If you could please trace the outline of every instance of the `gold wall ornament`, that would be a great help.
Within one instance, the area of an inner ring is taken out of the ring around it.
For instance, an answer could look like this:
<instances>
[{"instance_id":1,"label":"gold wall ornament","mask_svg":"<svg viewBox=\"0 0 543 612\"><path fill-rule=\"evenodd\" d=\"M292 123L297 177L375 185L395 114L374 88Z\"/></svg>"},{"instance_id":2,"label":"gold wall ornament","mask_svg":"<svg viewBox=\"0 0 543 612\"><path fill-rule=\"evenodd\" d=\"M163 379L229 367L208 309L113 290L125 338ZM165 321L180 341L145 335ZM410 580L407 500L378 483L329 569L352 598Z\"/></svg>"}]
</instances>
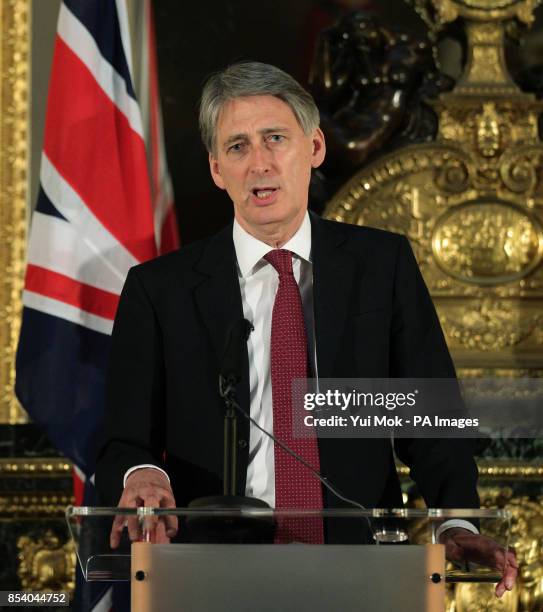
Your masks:
<instances>
[{"instance_id":1,"label":"gold wall ornament","mask_svg":"<svg viewBox=\"0 0 543 612\"><path fill-rule=\"evenodd\" d=\"M75 587L75 569L76 557L74 547L71 541L62 544L58 535L48 530L35 538L26 535L18 538L17 543L19 563L18 575L23 589L39 591L43 590L54 591L66 590L73 591Z\"/></svg>"},{"instance_id":2,"label":"gold wall ornament","mask_svg":"<svg viewBox=\"0 0 543 612\"><path fill-rule=\"evenodd\" d=\"M0 517L5 518L19 517L34 518L40 518L63 517L66 507L74 503L74 496L61 492L50 492L46 493L38 493L22 495L14 495L12 494L0 495Z\"/></svg>"},{"instance_id":3,"label":"gold wall ornament","mask_svg":"<svg viewBox=\"0 0 543 612\"><path fill-rule=\"evenodd\" d=\"M71 464L60 458L8 458L0 459L0 479L2 483L2 492L0 496L0 522L2 526L2 537L5 550L18 550L17 559L2 559L3 574L19 578L12 587L40 590L73 590L75 577L75 551L70 541L65 519L66 506L74 504L71 482Z\"/></svg>"},{"instance_id":4,"label":"gold wall ornament","mask_svg":"<svg viewBox=\"0 0 543 612\"><path fill-rule=\"evenodd\" d=\"M437 16L437 21L434 29L438 29L462 16L466 20L467 56L463 73L458 82L455 91L457 95L469 94L475 91L499 96L513 94L518 91L506 67L504 49L504 24L514 18L528 25L534 21L533 12L540 0L432 0Z\"/></svg>"},{"instance_id":5,"label":"gold wall ornament","mask_svg":"<svg viewBox=\"0 0 543 612\"><path fill-rule=\"evenodd\" d=\"M529 466L511 462L508 466L505 462L501 465L497 464L479 465L481 480L478 488L483 508L504 508L511 512L512 517L508 544L514 548L519 564L519 575L516 586L501 599L496 599L494 592L495 585L482 583L469 583L449 584L447 589L446 612L478 612L499 610L505 612L538 612L543 610L543 568L541 562L543 555L543 497L539 495L531 496L515 493L519 477L533 478L539 485L543 480L542 465ZM497 521L485 521L480 525L483 533L505 544L505 525ZM424 541L428 530L427 519L413 522L410 529L410 540L416 543ZM408 507L423 507L422 499L415 497L408 493ZM504 487L504 479L512 482ZM451 563L448 569L455 570ZM400 474L405 478L405 472Z\"/></svg>"},{"instance_id":6,"label":"gold wall ornament","mask_svg":"<svg viewBox=\"0 0 543 612\"><path fill-rule=\"evenodd\" d=\"M360 169L329 201L323 216L339 221L388 229L405 235L409 238L424 277L436 305L456 366L462 370L485 369L488 375L501 369L517 369L531 373L540 372L543 366L543 175L543 145L539 139L538 119L543 110L543 102L519 90L507 72L503 56L503 31L508 19L517 18L529 24L534 2L507 0L469 1L448 0L434 4L442 23L463 16L468 34L468 60L462 77L453 90L430 102L438 116L438 133L435 141L401 148Z\"/></svg>"},{"instance_id":7,"label":"gold wall ornament","mask_svg":"<svg viewBox=\"0 0 543 612\"><path fill-rule=\"evenodd\" d=\"M482 285L493 285L511 282L525 277L540 264L543 253L543 230L537 219L518 207L499 202L487 201L475 201L456 206L450 209L436 221L432 239L432 246L436 263L448 274L464 282Z\"/></svg>"},{"instance_id":8,"label":"gold wall ornament","mask_svg":"<svg viewBox=\"0 0 543 612\"><path fill-rule=\"evenodd\" d=\"M511 592L506 592L502 598L498 600L494 593L495 585L491 584L477 583L471 584L465 583L457 584L446 612L520 612L519 603L519 590L517 585ZM536 608L525 608L522 610L536 610Z\"/></svg>"},{"instance_id":9,"label":"gold wall ornament","mask_svg":"<svg viewBox=\"0 0 543 612\"><path fill-rule=\"evenodd\" d=\"M543 482L543 463L539 462L535 463L528 463L520 461L511 461L497 460L493 461L485 460L479 460L477 464L480 479L491 482L494 481L506 481L531 480L539 482ZM410 471L407 466L398 463L396 466L397 471L401 479L406 480L409 476ZM489 504L489 507L495 507L496 499L493 504ZM480 377L481 373L477 371L476 376ZM510 499L510 494L506 499Z\"/></svg>"},{"instance_id":10,"label":"gold wall ornament","mask_svg":"<svg viewBox=\"0 0 543 612\"><path fill-rule=\"evenodd\" d=\"M483 105L483 111L478 122L477 133L477 146L482 155L486 157L494 157L500 149L500 132L499 117L496 111L495 105L492 101Z\"/></svg>"},{"instance_id":11,"label":"gold wall ornament","mask_svg":"<svg viewBox=\"0 0 543 612\"><path fill-rule=\"evenodd\" d=\"M0 477L14 476L23 477L45 476L60 477L70 477L73 469L72 464L67 460L60 458L40 458L35 459L23 458L8 458L0 459Z\"/></svg>"},{"instance_id":12,"label":"gold wall ornament","mask_svg":"<svg viewBox=\"0 0 543 612\"><path fill-rule=\"evenodd\" d=\"M504 507L512 513L512 518L510 544L515 550L519 564L519 572L518 583L513 591L505 596L501 602L497 602L493 592L493 585L473 584L458 584L454 594L454 603L449 609L455 612L469 612L483 610L505 610L513 612L535 612L543 609L543 569L541 565L543 554L543 497L532 498L520 495L515 496L511 487L486 486L480 488L482 507Z\"/></svg>"},{"instance_id":13,"label":"gold wall ornament","mask_svg":"<svg viewBox=\"0 0 543 612\"><path fill-rule=\"evenodd\" d=\"M438 17L435 27L440 27L455 20L459 17L463 17L471 21L486 21L493 20L500 21L515 18L530 26L534 20L534 10L542 2L538 0L429 0L434 7ZM418 4L427 4L427 0L418 0Z\"/></svg>"},{"instance_id":14,"label":"gold wall ornament","mask_svg":"<svg viewBox=\"0 0 543 612\"><path fill-rule=\"evenodd\" d=\"M1 0L0 7L0 144L2 152L0 159L0 261L3 273L0 282L0 423L22 423L28 420L26 415L15 398L14 391L15 372L14 361L20 326L21 300L24 272L26 236L26 219L28 147L27 143L29 92L30 0Z\"/></svg>"},{"instance_id":15,"label":"gold wall ornament","mask_svg":"<svg viewBox=\"0 0 543 612\"><path fill-rule=\"evenodd\" d=\"M467 311L462 309L452 310L441 318L442 327L454 344L470 349L481 351L497 351L514 347L528 338L541 322L543 315L534 313L530 316L519 317L505 301L482 300L479 305Z\"/></svg>"}]
</instances>

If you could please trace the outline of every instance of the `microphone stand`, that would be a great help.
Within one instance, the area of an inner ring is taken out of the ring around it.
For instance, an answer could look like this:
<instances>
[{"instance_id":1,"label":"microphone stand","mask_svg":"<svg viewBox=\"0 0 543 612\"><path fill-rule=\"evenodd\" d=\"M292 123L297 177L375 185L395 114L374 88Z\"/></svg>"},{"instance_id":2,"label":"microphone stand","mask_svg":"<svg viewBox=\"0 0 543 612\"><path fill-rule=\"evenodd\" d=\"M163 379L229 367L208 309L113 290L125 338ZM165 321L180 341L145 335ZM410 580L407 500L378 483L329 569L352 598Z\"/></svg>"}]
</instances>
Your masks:
<instances>
[{"instance_id":1,"label":"microphone stand","mask_svg":"<svg viewBox=\"0 0 543 612\"><path fill-rule=\"evenodd\" d=\"M254 517L243 515L242 510L269 509L269 505L262 500L236 494L237 486L236 476L237 464L237 404L235 393L237 378L233 375L224 376L222 373L219 378L219 392L225 403L226 408L224 420L224 455L223 478L223 494L194 499L189 505L189 509L241 511L239 516L217 517L187 517L186 524L189 541L196 543L273 543L275 531L275 520L271 517Z\"/></svg>"},{"instance_id":2,"label":"microphone stand","mask_svg":"<svg viewBox=\"0 0 543 612\"><path fill-rule=\"evenodd\" d=\"M224 420L224 450L223 473L223 496L230 498L236 496L236 481L237 459L236 449L237 447L237 414L235 408L235 379L231 376L226 378L221 374L219 378L219 392L225 403L226 409Z\"/></svg>"}]
</instances>

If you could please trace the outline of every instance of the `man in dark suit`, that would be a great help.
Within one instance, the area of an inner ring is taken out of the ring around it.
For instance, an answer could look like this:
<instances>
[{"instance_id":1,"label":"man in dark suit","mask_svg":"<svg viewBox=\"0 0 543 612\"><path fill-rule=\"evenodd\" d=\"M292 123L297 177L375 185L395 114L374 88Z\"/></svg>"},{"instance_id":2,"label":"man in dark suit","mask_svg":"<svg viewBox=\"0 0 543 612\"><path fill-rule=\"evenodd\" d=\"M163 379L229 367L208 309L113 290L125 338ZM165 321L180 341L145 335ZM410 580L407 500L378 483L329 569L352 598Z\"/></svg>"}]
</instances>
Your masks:
<instances>
[{"instance_id":1,"label":"man in dark suit","mask_svg":"<svg viewBox=\"0 0 543 612\"><path fill-rule=\"evenodd\" d=\"M280 283L272 252L279 250L285 255L305 322L304 352L309 354L309 372L322 378L453 378L454 370L434 308L406 238L386 232L327 221L307 213L310 172L323 162L326 147L313 99L290 77L273 66L242 62L209 79L201 101L200 124L214 182L228 193L234 204L235 222L216 236L131 269L124 287L113 332L104 445L98 463L96 483L103 502L109 505L185 506L195 498L222 492L224 406L218 392L219 366L230 326L244 316L254 324L238 392L239 404L265 428L274 430L275 396L273 345L274 305ZM402 504L392 445L388 439L318 439L318 468L346 496L367 507L396 507ZM428 507L479 507L476 489L477 471L468 440L398 439L393 450L408 465ZM253 495L276 507L278 451L270 440L244 419L239 420L237 493ZM447 524L440 534L451 558L491 561L505 573L495 592L500 595L513 585L516 575L515 557L481 535L468 523ZM332 508L345 505L324 489L321 503ZM112 545L117 545L123 524L120 518L112 531ZM176 531L172 520L161 526L164 540Z\"/></svg>"}]
</instances>

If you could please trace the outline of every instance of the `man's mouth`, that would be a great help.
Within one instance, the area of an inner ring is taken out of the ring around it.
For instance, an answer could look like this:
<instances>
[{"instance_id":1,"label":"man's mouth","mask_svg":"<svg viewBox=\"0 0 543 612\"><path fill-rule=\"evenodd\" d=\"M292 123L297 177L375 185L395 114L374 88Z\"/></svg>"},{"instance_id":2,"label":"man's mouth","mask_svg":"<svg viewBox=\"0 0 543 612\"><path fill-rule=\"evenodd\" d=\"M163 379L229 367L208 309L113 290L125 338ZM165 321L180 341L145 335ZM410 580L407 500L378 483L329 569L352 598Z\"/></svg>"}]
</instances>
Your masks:
<instances>
[{"instance_id":1,"label":"man's mouth","mask_svg":"<svg viewBox=\"0 0 543 612\"><path fill-rule=\"evenodd\" d=\"M264 187L260 188L255 188L251 190L254 195L259 199L261 200L265 200L269 198L277 189L272 187Z\"/></svg>"},{"instance_id":2,"label":"man's mouth","mask_svg":"<svg viewBox=\"0 0 543 612\"><path fill-rule=\"evenodd\" d=\"M279 189L276 187L266 186L251 188L252 200L253 204L257 206L267 206L275 203Z\"/></svg>"}]
</instances>

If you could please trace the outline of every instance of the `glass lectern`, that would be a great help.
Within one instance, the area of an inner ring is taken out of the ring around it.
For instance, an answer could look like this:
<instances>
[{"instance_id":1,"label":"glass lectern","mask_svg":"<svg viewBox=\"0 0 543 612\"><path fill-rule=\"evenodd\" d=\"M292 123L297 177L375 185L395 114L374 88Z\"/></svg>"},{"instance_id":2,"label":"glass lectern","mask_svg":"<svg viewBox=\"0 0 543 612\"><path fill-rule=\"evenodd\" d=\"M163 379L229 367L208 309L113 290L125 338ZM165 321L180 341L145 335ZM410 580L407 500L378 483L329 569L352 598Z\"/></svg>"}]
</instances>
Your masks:
<instances>
[{"instance_id":1,"label":"glass lectern","mask_svg":"<svg viewBox=\"0 0 543 612\"><path fill-rule=\"evenodd\" d=\"M498 582L501 577L496 571L480 567L446 568L444 547L436 542L436 532L446 520L465 519L507 548L509 542L510 514L504 510L374 509L370 510L344 509L274 511L266 509L222 510L138 508L134 509L69 507L66 514L70 532L76 544L78 561L86 581L131 581L132 608L135 612L160 611L222 612L226 610L270 612L293 610L319 612L361 610L368 612L388 610L445 611L445 582ZM274 526L285 520L292 521L323 520L326 544L274 544ZM110 545L110 535L115 516L121 528L125 527L120 543L114 550ZM173 521L177 524L177 533L167 543L163 526L171 527Z\"/></svg>"}]
</instances>

